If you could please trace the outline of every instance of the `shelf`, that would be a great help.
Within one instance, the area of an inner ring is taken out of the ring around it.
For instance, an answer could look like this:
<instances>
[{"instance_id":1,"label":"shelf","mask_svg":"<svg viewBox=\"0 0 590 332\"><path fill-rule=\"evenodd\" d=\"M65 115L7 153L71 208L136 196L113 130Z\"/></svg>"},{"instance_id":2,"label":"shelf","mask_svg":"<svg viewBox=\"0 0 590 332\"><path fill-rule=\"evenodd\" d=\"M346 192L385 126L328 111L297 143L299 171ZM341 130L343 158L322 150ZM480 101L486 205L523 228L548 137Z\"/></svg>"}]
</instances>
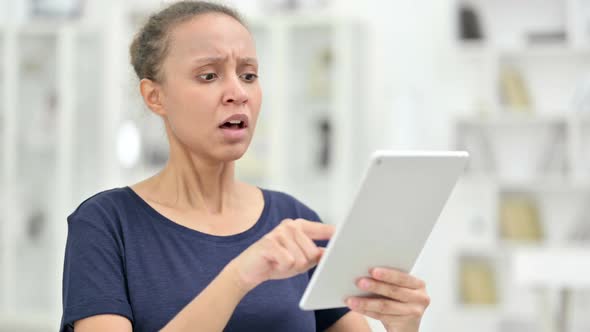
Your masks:
<instances>
[{"instance_id":1,"label":"shelf","mask_svg":"<svg viewBox=\"0 0 590 332\"><path fill-rule=\"evenodd\" d=\"M496 180L501 191L508 192L535 192L539 193L548 192L560 192L565 193L570 192L585 194L590 192L590 183L581 183L562 176L548 176L546 177L523 181L498 178Z\"/></svg>"},{"instance_id":2,"label":"shelf","mask_svg":"<svg viewBox=\"0 0 590 332\"><path fill-rule=\"evenodd\" d=\"M549 287L575 289L586 289L590 288L590 248L529 248L519 250L515 253L513 258L514 274L516 281L520 284L532 287Z\"/></svg>"},{"instance_id":3,"label":"shelf","mask_svg":"<svg viewBox=\"0 0 590 332\"><path fill-rule=\"evenodd\" d=\"M265 27L274 26L278 24L286 27L297 28L312 28L323 27L333 25L346 24L359 21L356 18L337 15L325 14L314 12L304 13L306 12L298 12L293 13L281 13L273 14L261 17L262 16L247 16L245 19L247 25L254 27L267 26Z\"/></svg>"},{"instance_id":4,"label":"shelf","mask_svg":"<svg viewBox=\"0 0 590 332\"><path fill-rule=\"evenodd\" d=\"M0 34L4 32L11 31L18 31L19 35L25 37L53 37L57 36L65 25L69 25L67 21L36 21L29 23L25 24L11 25L0 26ZM90 29L90 27L85 25L77 25L76 23L76 28L78 31Z\"/></svg>"},{"instance_id":5,"label":"shelf","mask_svg":"<svg viewBox=\"0 0 590 332\"><path fill-rule=\"evenodd\" d=\"M492 304L488 305L482 304L470 304L458 303L456 307L462 314L472 316L472 318L478 317L480 319L484 318L493 319L498 319L498 312L502 311L502 306L499 304Z\"/></svg>"},{"instance_id":6,"label":"shelf","mask_svg":"<svg viewBox=\"0 0 590 332\"><path fill-rule=\"evenodd\" d=\"M524 249L531 250L540 250L547 247L547 244L544 243L543 240L539 241L534 241L514 240L502 238L498 240L498 247L497 251L500 253L511 256L513 255L515 251Z\"/></svg>"},{"instance_id":7,"label":"shelf","mask_svg":"<svg viewBox=\"0 0 590 332\"><path fill-rule=\"evenodd\" d=\"M590 56L590 48L579 48L567 46L561 46L555 45L551 46L545 45L539 45L537 46L533 46L517 48L508 48L500 50L496 53L503 57L513 57L526 58L533 57L537 58L542 57L546 57L555 60L555 58L565 57L569 61L573 60L570 58L582 57L586 58Z\"/></svg>"},{"instance_id":8,"label":"shelf","mask_svg":"<svg viewBox=\"0 0 590 332\"><path fill-rule=\"evenodd\" d=\"M461 42L457 44L455 52L460 56L491 56L499 58L508 57L517 57L521 58L536 57L541 57L556 58L565 57L571 60L571 57L586 57L590 56L590 47L574 47L566 44L556 45L536 45L513 47L505 47L491 46L483 42Z\"/></svg>"},{"instance_id":9,"label":"shelf","mask_svg":"<svg viewBox=\"0 0 590 332\"><path fill-rule=\"evenodd\" d=\"M561 125L566 125L569 120L569 116L560 114L550 115L545 112L533 113L535 112L525 112L511 111L507 108L504 108L502 112L496 112L490 115L470 116L461 117L457 118L456 123L461 126L478 127L508 127L516 126L520 127L525 126L529 127L534 126ZM560 112L551 112L554 113L562 113Z\"/></svg>"},{"instance_id":10,"label":"shelf","mask_svg":"<svg viewBox=\"0 0 590 332\"><path fill-rule=\"evenodd\" d=\"M522 193L526 192L535 193L574 193L585 194L590 193L590 179L585 180L577 180L570 177L560 175L539 177L531 179L524 180L504 178L493 173L472 171L473 172L466 172L463 177L465 181L481 182L484 181L492 184L499 192L510 193Z\"/></svg>"}]
</instances>

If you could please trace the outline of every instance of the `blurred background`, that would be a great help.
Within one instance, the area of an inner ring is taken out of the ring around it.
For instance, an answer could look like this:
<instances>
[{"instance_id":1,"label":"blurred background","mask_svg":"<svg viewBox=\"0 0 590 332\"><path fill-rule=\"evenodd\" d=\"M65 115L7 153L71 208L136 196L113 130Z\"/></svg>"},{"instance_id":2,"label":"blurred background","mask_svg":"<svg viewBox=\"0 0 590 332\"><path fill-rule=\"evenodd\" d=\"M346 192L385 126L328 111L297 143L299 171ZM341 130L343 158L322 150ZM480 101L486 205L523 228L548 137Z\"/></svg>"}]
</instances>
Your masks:
<instances>
[{"instance_id":1,"label":"blurred background","mask_svg":"<svg viewBox=\"0 0 590 332\"><path fill-rule=\"evenodd\" d=\"M373 149L465 149L471 153L470 166L451 196L413 272L426 281L433 301L424 318L422 331L552 331L557 332L590 331L590 91L590 0L363 0L226 0L244 14L257 43L264 100L257 132L248 153L238 162L238 177L257 185L289 192L315 209L326 222L337 223L343 219ZM61 279L66 232L66 218L82 201L98 191L131 184L157 172L167 161L167 142L161 120L148 112L142 103L128 59L128 47L134 33L149 13L169 3L158 0L0 0L0 331L57 331L61 313ZM374 331L383 331L374 320Z\"/></svg>"}]
</instances>

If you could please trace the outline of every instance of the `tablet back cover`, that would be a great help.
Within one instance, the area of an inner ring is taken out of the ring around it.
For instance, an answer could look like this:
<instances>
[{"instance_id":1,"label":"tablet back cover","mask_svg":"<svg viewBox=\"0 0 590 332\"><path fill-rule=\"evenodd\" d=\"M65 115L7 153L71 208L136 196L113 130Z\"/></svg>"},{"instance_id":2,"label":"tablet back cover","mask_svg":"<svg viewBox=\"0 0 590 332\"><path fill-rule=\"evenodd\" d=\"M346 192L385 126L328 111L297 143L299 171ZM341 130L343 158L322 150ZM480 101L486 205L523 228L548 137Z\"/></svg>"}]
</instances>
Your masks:
<instances>
[{"instance_id":1,"label":"tablet back cover","mask_svg":"<svg viewBox=\"0 0 590 332\"><path fill-rule=\"evenodd\" d=\"M355 285L356 278L368 275L369 268L380 266L391 267L407 272L411 271L459 177L465 167L468 156L467 152L409 152L405 153L380 151L374 154L348 217L338 227L300 302L300 307L305 310L325 309L345 306L345 299L350 296L365 296L370 294L360 291Z\"/></svg>"}]
</instances>

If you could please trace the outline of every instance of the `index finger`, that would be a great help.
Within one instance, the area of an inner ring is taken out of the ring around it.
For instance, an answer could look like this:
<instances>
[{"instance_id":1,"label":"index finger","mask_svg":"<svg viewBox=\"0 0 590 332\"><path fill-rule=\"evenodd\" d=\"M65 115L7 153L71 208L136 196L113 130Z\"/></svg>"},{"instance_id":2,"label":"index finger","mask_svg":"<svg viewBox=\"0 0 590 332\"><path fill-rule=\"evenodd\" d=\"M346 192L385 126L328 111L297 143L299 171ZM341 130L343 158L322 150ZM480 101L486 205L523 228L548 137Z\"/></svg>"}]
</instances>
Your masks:
<instances>
[{"instance_id":1,"label":"index finger","mask_svg":"<svg viewBox=\"0 0 590 332\"><path fill-rule=\"evenodd\" d=\"M320 222L315 222L304 220L300 220L301 224L301 229L306 235L312 239L317 240L329 240L335 232L336 228L334 225L324 224Z\"/></svg>"}]
</instances>

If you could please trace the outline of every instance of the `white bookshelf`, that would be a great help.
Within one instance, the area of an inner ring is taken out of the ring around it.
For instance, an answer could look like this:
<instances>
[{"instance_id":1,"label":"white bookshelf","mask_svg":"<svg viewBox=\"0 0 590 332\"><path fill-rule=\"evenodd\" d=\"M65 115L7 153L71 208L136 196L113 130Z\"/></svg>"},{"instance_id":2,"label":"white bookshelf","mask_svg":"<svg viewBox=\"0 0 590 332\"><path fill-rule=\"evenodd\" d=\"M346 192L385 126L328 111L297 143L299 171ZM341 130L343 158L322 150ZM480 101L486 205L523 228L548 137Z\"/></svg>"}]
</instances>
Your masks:
<instances>
[{"instance_id":1,"label":"white bookshelf","mask_svg":"<svg viewBox=\"0 0 590 332\"><path fill-rule=\"evenodd\" d=\"M583 1L573 0L523 1L453 0L454 6L469 2L479 16L485 39L477 41L460 41L456 32L457 16L453 16L448 56L456 75L446 91L448 106L455 115L452 127L452 146L470 151L472 158L464 181L457 189L466 193L454 204L471 203L486 209L478 211L472 207L455 215L463 221L456 221L459 235L454 243L453 271L458 271L461 257L473 255L488 259L495 272L498 299L496 304L480 306L456 303L456 315L470 316L454 326L458 330L469 330L469 324L481 324L485 331L516 331L518 326L541 331L556 331L539 317L554 311L545 312L547 296L516 282L513 271L520 271L519 260L513 260L514 255L522 250L537 252L571 245L581 247L581 252L589 253L589 239L577 242L572 235L590 216L586 208L590 197L590 164L585 156L589 148L590 128L587 124L587 104L575 105L574 99L579 98L580 88L590 78L590 19L590 7L580 11ZM501 236L499 210L503 199L520 196L534 202L543 234L540 241L527 242L506 239ZM499 86L500 72L504 66L514 66L524 80L531 103L528 110L512 108L501 99ZM526 35L538 32L564 33L561 41L531 42ZM457 292L458 280L451 279L453 293Z\"/></svg>"}]
</instances>

